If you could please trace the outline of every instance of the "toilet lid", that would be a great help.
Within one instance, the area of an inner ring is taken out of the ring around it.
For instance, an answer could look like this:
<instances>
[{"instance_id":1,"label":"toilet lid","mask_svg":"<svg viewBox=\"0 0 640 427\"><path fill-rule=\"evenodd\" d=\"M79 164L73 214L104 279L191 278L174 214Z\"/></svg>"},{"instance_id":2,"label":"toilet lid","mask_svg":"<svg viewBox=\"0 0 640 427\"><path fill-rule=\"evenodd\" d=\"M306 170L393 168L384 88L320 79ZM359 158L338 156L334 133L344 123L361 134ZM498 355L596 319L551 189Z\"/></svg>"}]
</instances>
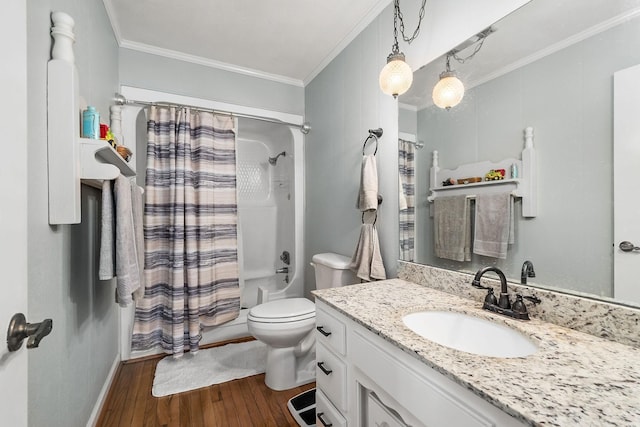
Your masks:
<instances>
[{"instance_id":1,"label":"toilet lid","mask_svg":"<svg viewBox=\"0 0 640 427\"><path fill-rule=\"evenodd\" d=\"M290 322L312 318L315 316L315 304L306 298L291 298L285 299L277 300L254 306L249 313L249 318L256 321L263 322Z\"/></svg>"}]
</instances>

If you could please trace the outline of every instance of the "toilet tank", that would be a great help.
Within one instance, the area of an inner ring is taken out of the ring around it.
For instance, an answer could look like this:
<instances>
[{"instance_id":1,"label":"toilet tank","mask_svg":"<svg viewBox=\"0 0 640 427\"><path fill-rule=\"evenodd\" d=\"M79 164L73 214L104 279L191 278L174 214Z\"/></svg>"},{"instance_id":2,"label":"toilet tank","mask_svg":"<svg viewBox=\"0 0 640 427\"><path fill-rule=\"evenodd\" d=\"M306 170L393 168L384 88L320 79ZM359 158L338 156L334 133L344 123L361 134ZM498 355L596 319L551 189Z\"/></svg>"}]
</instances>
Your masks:
<instances>
[{"instance_id":1,"label":"toilet tank","mask_svg":"<svg viewBox=\"0 0 640 427\"><path fill-rule=\"evenodd\" d=\"M312 264L315 269L316 289L324 289L334 287L339 287L345 285L353 284L358 282L354 273L348 268L351 262L350 258L343 255L332 253L315 254L312 258Z\"/></svg>"}]
</instances>

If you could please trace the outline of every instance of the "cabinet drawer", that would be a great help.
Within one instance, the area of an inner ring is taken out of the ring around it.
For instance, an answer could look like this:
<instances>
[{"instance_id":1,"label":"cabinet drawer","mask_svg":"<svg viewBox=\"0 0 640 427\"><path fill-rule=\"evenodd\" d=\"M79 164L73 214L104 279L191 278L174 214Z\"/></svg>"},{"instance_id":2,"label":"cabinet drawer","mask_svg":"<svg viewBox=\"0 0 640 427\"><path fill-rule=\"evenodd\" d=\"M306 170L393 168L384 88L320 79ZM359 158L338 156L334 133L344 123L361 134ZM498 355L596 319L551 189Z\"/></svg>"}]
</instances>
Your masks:
<instances>
[{"instance_id":1,"label":"cabinet drawer","mask_svg":"<svg viewBox=\"0 0 640 427\"><path fill-rule=\"evenodd\" d=\"M342 356L346 356L345 326L343 322L317 307L316 312L316 341L329 347Z\"/></svg>"},{"instance_id":2,"label":"cabinet drawer","mask_svg":"<svg viewBox=\"0 0 640 427\"><path fill-rule=\"evenodd\" d=\"M407 425L395 415L390 412L372 393L368 393L367 404L367 426L374 426L401 427L407 427Z\"/></svg>"},{"instance_id":3,"label":"cabinet drawer","mask_svg":"<svg viewBox=\"0 0 640 427\"><path fill-rule=\"evenodd\" d=\"M316 350L316 382L317 388L321 389L336 407L341 410L346 410L346 364L337 356L321 344L317 343Z\"/></svg>"},{"instance_id":4,"label":"cabinet drawer","mask_svg":"<svg viewBox=\"0 0 640 427\"><path fill-rule=\"evenodd\" d=\"M316 427L346 427L347 423L345 419L342 415L332 404L322 391L317 389L316 392Z\"/></svg>"}]
</instances>

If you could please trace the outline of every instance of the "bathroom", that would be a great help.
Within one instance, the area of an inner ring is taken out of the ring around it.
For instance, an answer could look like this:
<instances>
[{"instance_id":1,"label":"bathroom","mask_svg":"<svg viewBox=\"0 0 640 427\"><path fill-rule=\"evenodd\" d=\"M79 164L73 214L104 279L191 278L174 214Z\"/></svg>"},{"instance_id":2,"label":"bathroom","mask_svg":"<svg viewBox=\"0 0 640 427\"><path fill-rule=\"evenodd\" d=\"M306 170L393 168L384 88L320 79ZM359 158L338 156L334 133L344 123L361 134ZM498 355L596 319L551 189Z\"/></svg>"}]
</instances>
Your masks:
<instances>
[{"instance_id":1,"label":"bathroom","mask_svg":"<svg viewBox=\"0 0 640 427\"><path fill-rule=\"evenodd\" d=\"M96 419L95 408L120 353L119 308L113 302L113 287L98 281L93 270L99 191L83 185L83 224L72 226L49 226L47 220L47 154L46 67L50 46L50 11L63 10L76 18L77 40L75 47L83 97L94 100L101 111L107 111L114 94L123 86L139 87L302 116L311 123L312 131L304 137L304 240L300 265L306 296L314 287L314 271L309 265L312 255L327 251L352 255L362 219L354 207L361 156L361 145L368 129L378 127L385 129L377 151L380 193L386 197L379 210L377 227L388 277L398 277L397 205L393 202L397 189L397 146L393 136L399 132L397 101L378 90L378 75L392 44L393 9L389 2L377 2L366 24L356 30L345 48L308 81L276 81L187 62L184 56L162 57L133 44L119 46L108 16L112 2L51 0L10 7L17 19L11 21L20 37L6 35L14 47L9 52L22 77L22 101L6 113L12 123L22 123L24 130L12 139L29 142L10 149L16 164L16 175L25 178L12 183L18 194L17 225L15 242L24 241L16 252L25 258L6 257L5 262L24 265L24 275L9 279L11 283L29 283L21 297L25 303L10 312L27 311L29 321L54 318L54 332L43 341L41 350L29 350L28 361L19 362L23 375L15 380L25 384L15 396L16 425L80 426ZM454 7L449 2L433 0L427 3L438 13L426 13L422 32L413 44L400 46L413 70L441 56L445 52L526 2L500 1L478 6L476 1L459 2ZM415 26L419 1L402 2L408 29ZM22 106L24 114L16 118L16 106Z\"/></svg>"}]
</instances>

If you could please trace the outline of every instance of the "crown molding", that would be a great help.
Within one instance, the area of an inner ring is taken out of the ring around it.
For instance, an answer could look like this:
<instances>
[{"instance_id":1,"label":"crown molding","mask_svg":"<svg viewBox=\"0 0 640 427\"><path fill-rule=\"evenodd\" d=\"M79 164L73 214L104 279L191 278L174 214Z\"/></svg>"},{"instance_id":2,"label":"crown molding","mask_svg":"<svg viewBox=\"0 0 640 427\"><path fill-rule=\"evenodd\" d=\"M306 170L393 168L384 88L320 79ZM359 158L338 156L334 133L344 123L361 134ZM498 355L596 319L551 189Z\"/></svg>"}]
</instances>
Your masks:
<instances>
[{"instance_id":1,"label":"crown molding","mask_svg":"<svg viewBox=\"0 0 640 427\"><path fill-rule=\"evenodd\" d=\"M640 8L635 8L602 22L574 35L547 47L524 58L499 69L487 75L480 79L469 82L468 88L470 89L513 71L580 42L619 25L640 15Z\"/></svg>"}]
</instances>

